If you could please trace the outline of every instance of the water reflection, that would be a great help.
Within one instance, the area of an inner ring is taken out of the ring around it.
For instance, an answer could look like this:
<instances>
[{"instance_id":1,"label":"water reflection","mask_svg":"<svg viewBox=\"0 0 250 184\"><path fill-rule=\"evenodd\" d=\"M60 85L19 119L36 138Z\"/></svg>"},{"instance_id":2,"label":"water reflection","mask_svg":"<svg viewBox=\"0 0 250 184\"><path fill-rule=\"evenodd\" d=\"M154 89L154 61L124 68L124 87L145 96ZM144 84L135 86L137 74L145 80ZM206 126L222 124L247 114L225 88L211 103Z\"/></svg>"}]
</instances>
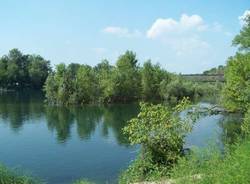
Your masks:
<instances>
[{"instance_id":1,"label":"water reflection","mask_svg":"<svg viewBox=\"0 0 250 184\"><path fill-rule=\"evenodd\" d=\"M50 184L67 184L82 177L102 184L104 180L110 183L115 183L120 171L128 166L131 160L135 158L137 154L138 146L133 147L129 146L128 138L122 134L122 129L128 120L136 116L138 112L138 105L131 104L127 105L91 106L64 108L66 107L53 107L44 105L43 101L44 97L41 93L36 93L25 92L23 93L18 93L0 94L0 161L10 167L20 166L32 172L37 176L46 180ZM240 132L239 125L240 118L234 115L230 116L226 115L213 115L211 116L205 116L199 119L190 135L186 139L186 143L188 147L194 145L201 147L206 146L206 142L210 140L215 133L215 138L219 140L220 144L232 143L237 135L233 132Z\"/></svg>"},{"instance_id":2,"label":"water reflection","mask_svg":"<svg viewBox=\"0 0 250 184\"><path fill-rule=\"evenodd\" d=\"M28 119L33 119L40 118L43 114L44 109L42 105L41 104L43 98L42 94L37 92L32 94L23 92L17 93L12 92L14 93L7 93L9 94L4 93L0 94L0 118L4 121L0 121L4 123L9 123L9 124L13 131L18 132L22 127L24 122Z\"/></svg>"},{"instance_id":3,"label":"water reflection","mask_svg":"<svg viewBox=\"0 0 250 184\"><path fill-rule=\"evenodd\" d=\"M53 107L44 105L43 100L43 95L40 93L28 93L21 92L17 93L0 94L0 114L1 122L9 124L9 126L13 131L17 132L21 131L25 122L36 121L40 119L45 118L49 130L56 133L58 143L64 143L71 138L71 132L75 124L78 138L84 140L90 139L91 135L95 132L97 125L101 125L102 135L104 137L108 137L111 132L113 134L119 144L125 145L129 145L127 137L122 134L122 129L128 120L137 115L138 111L138 105L120 105L98 106L90 105L83 107Z\"/></svg>"},{"instance_id":4,"label":"water reflection","mask_svg":"<svg viewBox=\"0 0 250 184\"><path fill-rule=\"evenodd\" d=\"M139 109L137 105L120 105L98 106L72 107L53 107L44 105L43 100L44 98L42 93L36 92L21 92L17 93L0 94L0 114L1 122L9 124L9 127L15 132L21 131L25 122L35 121L44 118L49 130L56 133L58 143L65 143L71 136L72 127L75 125L78 138L84 140L90 139L91 135L95 132L97 125L101 125L101 132L102 136L107 138L111 132L116 139L117 142L122 145L129 145L127 137L122 134L122 129L128 120L137 115ZM237 136L240 132L241 115L232 115L220 116L220 118L216 118L217 116L204 117L207 118L205 122L218 124L222 131L220 138L222 143L225 144L234 142ZM201 136L201 128L196 128L199 132L198 136ZM204 119L199 121L204 122Z\"/></svg>"}]
</instances>

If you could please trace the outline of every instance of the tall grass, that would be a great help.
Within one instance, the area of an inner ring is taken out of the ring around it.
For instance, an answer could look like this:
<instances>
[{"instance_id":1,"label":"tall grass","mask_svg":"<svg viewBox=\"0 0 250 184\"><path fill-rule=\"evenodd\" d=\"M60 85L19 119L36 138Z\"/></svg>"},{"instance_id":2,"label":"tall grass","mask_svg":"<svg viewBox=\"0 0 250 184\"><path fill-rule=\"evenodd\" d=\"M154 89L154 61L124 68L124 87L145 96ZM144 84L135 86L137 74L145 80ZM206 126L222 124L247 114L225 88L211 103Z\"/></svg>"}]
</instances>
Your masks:
<instances>
[{"instance_id":1,"label":"tall grass","mask_svg":"<svg viewBox=\"0 0 250 184\"><path fill-rule=\"evenodd\" d=\"M243 139L243 141L232 146L222 158L221 153L220 155L219 151L213 149L209 149L201 151L197 151L189 156L180 160L178 164L174 167L172 171L171 178L177 184L211 184L233 184L237 183L242 184L250 184L250 138Z\"/></svg>"}]
</instances>

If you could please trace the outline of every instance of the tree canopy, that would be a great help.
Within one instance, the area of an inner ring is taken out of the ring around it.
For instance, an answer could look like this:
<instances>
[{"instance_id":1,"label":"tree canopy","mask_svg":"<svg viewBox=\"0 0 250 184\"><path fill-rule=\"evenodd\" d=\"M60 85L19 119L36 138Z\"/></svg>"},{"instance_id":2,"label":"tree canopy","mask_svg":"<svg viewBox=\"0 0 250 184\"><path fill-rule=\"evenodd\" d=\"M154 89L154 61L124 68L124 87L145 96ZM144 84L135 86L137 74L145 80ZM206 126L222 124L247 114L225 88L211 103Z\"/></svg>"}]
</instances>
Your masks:
<instances>
[{"instance_id":1,"label":"tree canopy","mask_svg":"<svg viewBox=\"0 0 250 184\"><path fill-rule=\"evenodd\" d=\"M229 58L227 64L225 72L225 76L226 82L225 86L223 90L223 102L226 108L232 111L236 111L245 112L250 104L250 16L245 17L245 23L242 29L238 35L236 35L233 41L233 45L239 46L239 52L234 56Z\"/></svg>"},{"instance_id":2,"label":"tree canopy","mask_svg":"<svg viewBox=\"0 0 250 184\"><path fill-rule=\"evenodd\" d=\"M244 24L242 29L239 34L234 37L236 38L234 38L232 43L234 46L238 46L239 48L239 50L244 51L248 51L249 53L250 49L250 15L247 15L244 19Z\"/></svg>"},{"instance_id":3,"label":"tree canopy","mask_svg":"<svg viewBox=\"0 0 250 184\"><path fill-rule=\"evenodd\" d=\"M82 64L75 64L73 63L69 65L61 64L57 65L55 71L50 74L46 81L44 86L47 102L51 104L62 105L80 105L88 103L102 103L131 102L139 100L148 101L157 101L161 100L176 103L184 97L190 97L191 100L196 96L202 96L204 92L210 90L203 90L194 83L186 81L180 76L168 72L157 64L154 64L149 60L144 63L142 67L139 64L135 53L131 51L127 51L118 58L116 63L114 66L110 65L108 60L104 60L100 63L93 67Z\"/></svg>"},{"instance_id":4,"label":"tree canopy","mask_svg":"<svg viewBox=\"0 0 250 184\"><path fill-rule=\"evenodd\" d=\"M5 89L28 88L40 89L42 88L47 77L51 69L50 66L50 62L38 55L25 55L21 53L18 49L13 49L9 51L8 55L5 55L0 58L0 88Z\"/></svg>"}]
</instances>

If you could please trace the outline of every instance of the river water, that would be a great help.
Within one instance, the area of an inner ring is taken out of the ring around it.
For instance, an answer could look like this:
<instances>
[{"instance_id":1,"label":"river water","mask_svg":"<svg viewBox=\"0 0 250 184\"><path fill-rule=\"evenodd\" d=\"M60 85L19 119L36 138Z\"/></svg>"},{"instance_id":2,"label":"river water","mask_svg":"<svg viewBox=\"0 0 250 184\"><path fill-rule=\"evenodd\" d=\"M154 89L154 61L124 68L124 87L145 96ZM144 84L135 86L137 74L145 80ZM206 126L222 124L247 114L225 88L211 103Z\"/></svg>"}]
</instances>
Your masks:
<instances>
[{"instance_id":1,"label":"river water","mask_svg":"<svg viewBox=\"0 0 250 184\"><path fill-rule=\"evenodd\" d=\"M0 94L0 162L8 167L13 168L36 177L40 178L50 184L68 184L78 179L84 178L97 183L116 183L120 172L127 167L136 156L138 152L138 146L130 146L127 137L122 134L122 129L128 120L136 116L139 110L137 104L120 105L96 106L90 105L83 107L52 107L44 105L44 97L39 93L16 93ZM239 118L235 116L225 115L212 115L200 118L195 125L193 131L186 137L185 147L190 147L194 146L203 147L207 146L211 141L223 146L225 143L232 142L235 137L235 132L239 131Z\"/></svg>"}]
</instances>

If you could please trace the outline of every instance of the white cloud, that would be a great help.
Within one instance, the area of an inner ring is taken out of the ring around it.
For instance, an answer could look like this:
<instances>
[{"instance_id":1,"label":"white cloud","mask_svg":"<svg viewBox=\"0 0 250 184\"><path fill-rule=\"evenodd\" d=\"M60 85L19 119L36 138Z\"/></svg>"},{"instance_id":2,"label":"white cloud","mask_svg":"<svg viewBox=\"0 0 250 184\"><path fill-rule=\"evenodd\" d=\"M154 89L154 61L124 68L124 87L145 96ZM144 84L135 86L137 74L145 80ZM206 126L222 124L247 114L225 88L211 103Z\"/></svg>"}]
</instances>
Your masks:
<instances>
[{"instance_id":1,"label":"white cloud","mask_svg":"<svg viewBox=\"0 0 250 184\"><path fill-rule=\"evenodd\" d=\"M207 26L204 22L201 16L197 15L193 15L189 16L185 14L183 14L180 18L180 20L175 20L171 18L167 18L167 19L160 18L155 21L151 27L147 32L147 37L151 39L159 38L160 37L166 34L177 33L184 33L190 31L202 31L206 30Z\"/></svg>"},{"instance_id":2,"label":"white cloud","mask_svg":"<svg viewBox=\"0 0 250 184\"><path fill-rule=\"evenodd\" d=\"M195 15L189 16L185 14L183 14L180 19L180 23L179 24L184 28L197 28L199 30L203 30L206 26L203 21L202 17L198 16L200 15Z\"/></svg>"},{"instance_id":3,"label":"white cloud","mask_svg":"<svg viewBox=\"0 0 250 184\"><path fill-rule=\"evenodd\" d=\"M182 14L179 20L171 19L173 18L168 18L164 19L160 18L155 21L147 32L147 38L154 40L160 40L166 47L171 49L175 52L176 56L180 57L193 56L194 52L198 52L202 55L207 55L208 51L211 47L209 43L208 43L202 39L202 32L207 31L221 31L221 26L217 22L210 26L206 24L201 16L197 15L193 15L189 16L190 15Z\"/></svg>"},{"instance_id":4,"label":"white cloud","mask_svg":"<svg viewBox=\"0 0 250 184\"><path fill-rule=\"evenodd\" d=\"M103 29L103 31L104 33L111 34L121 37L138 37L142 35L142 34L139 30L135 30L131 31L129 29L122 27L112 26L110 26Z\"/></svg>"},{"instance_id":5,"label":"white cloud","mask_svg":"<svg viewBox=\"0 0 250 184\"><path fill-rule=\"evenodd\" d=\"M250 10L246 10L243 14L244 15L239 16L239 20L241 25L244 25L245 23L245 17L246 19L249 15L250 17Z\"/></svg>"}]
</instances>

